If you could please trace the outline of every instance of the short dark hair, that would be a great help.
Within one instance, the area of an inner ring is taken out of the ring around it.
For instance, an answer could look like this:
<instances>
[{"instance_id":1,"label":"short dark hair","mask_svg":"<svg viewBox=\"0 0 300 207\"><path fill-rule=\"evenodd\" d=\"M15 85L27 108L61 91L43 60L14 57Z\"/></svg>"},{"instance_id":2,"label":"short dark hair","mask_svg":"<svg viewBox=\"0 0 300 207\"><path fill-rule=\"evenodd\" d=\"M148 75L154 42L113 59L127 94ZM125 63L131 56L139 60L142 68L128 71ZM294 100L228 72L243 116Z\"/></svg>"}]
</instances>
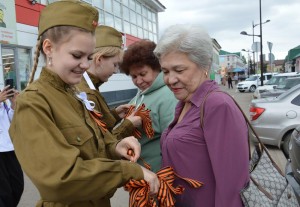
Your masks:
<instances>
[{"instance_id":1,"label":"short dark hair","mask_svg":"<svg viewBox=\"0 0 300 207\"><path fill-rule=\"evenodd\" d=\"M122 72L123 72L128 75L129 75L130 71L130 69L137 67L142 67L146 65L157 71L161 71L161 66L160 66L158 58L155 56L153 52L156 46L156 45L153 41L147 40L143 39L145 40L140 40L130 45L125 52L123 57L123 61L120 66Z\"/></svg>"}]
</instances>

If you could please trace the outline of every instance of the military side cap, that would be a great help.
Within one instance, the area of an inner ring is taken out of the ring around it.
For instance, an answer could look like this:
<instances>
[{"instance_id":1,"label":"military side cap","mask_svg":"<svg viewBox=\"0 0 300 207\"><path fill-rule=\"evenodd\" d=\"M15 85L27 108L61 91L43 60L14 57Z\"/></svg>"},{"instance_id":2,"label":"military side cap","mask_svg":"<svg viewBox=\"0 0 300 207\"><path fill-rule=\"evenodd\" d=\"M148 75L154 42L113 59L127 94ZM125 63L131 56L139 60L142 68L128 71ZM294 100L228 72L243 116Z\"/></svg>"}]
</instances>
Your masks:
<instances>
[{"instance_id":1,"label":"military side cap","mask_svg":"<svg viewBox=\"0 0 300 207\"><path fill-rule=\"evenodd\" d=\"M121 48L122 44L122 35L120 32L113 28L108 26L101 25L96 28L95 37L96 35L96 48L103 47L107 47L111 46L113 47L117 47Z\"/></svg>"},{"instance_id":2,"label":"military side cap","mask_svg":"<svg viewBox=\"0 0 300 207\"><path fill-rule=\"evenodd\" d=\"M84 29L88 31L94 32L98 24L98 19L99 15L97 10L93 7L86 3L81 2L78 0L61 0L63 1L58 1L50 4L45 7L42 11L40 15L39 22L39 36L44 33L48 29L57 26L71 26L78 27Z\"/></svg>"}]
</instances>

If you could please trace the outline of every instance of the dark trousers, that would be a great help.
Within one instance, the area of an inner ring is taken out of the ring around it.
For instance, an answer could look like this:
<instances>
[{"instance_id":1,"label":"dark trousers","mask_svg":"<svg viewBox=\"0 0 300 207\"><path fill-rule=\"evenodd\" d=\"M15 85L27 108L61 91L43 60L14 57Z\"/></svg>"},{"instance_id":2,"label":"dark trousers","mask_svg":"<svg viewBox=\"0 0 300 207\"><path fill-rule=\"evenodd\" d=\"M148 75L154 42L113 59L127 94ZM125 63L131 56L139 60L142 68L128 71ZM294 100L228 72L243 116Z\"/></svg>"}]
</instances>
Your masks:
<instances>
[{"instance_id":1,"label":"dark trousers","mask_svg":"<svg viewBox=\"0 0 300 207\"><path fill-rule=\"evenodd\" d=\"M19 202L24 189L24 182L23 173L20 165L17 159L14 151L11 151L7 152L0 152L0 207L15 207L17 206Z\"/></svg>"}]
</instances>

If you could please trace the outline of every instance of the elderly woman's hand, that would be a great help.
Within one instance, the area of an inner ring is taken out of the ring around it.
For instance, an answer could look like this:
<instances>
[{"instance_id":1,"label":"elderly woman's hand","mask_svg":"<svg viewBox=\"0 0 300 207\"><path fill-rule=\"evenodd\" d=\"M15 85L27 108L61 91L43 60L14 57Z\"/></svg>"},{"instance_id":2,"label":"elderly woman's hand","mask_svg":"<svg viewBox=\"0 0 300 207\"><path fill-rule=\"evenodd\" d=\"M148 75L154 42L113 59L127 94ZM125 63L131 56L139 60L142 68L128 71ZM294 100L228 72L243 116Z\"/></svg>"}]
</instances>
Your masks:
<instances>
[{"instance_id":1,"label":"elderly woman's hand","mask_svg":"<svg viewBox=\"0 0 300 207\"><path fill-rule=\"evenodd\" d=\"M130 136L123 139L116 145L116 152L121 156L119 157L123 157L133 162L136 162L140 155L141 151L141 147L139 142L134 136ZM133 151L133 154L128 154L128 151L131 150Z\"/></svg>"},{"instance_id":2,"label":"elderly woman's hand","mask_svg":"<svg viewBox=\"0 0 300 207\"><path fill-rule=\"evenodd\" d=\"M124 104L122 105L121 105L117 107L116 106L116 110L115 108L117 114L118 114L120 118L124 118L128 110L131 106L130 104Z\"/></svg>"},{"instance_id":3,"label":"elderly woman's hand","mask_svg":"<svg viewBox=\"0 0 300 207\"><path fill-rule=\"evenodd\" d=\"M132 122L132 123L134 126L135 127L140 127L142 124L142 118L140 116L136 116L134 111L132 114L125 118L127 119Z\"/></svg>"}]
</instances>

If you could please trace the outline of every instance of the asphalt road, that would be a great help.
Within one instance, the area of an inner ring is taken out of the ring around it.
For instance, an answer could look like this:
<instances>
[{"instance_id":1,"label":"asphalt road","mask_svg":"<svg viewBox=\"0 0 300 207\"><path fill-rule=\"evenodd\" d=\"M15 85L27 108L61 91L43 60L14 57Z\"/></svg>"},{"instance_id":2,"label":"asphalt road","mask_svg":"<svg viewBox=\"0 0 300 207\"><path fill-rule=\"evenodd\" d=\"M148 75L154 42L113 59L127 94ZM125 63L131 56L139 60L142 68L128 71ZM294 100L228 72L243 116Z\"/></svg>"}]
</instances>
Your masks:
<instances>
[{"instance_id":1,"label":"asphalt road","mask_svg":"<svg viewBox=\"0 0 300 207\"><path fill-rule=\"evenodd\" d=\"M36 202L39 198L39 193L31 182L25 174L25 189L18 207L31 207L35 206ZM249 105L252 98L252 93L241 93L237 91L236 90L234 86L234 89L229 90L227 87L221 86L222 89L226 91L234 97L237 102L238 102L245 113L245 114L249 116ZM128 207L128 194L129 193L125 192L121 187L116 193L112 199L112 207ZM277 163L282 170L284 170L286 162L287 161L281 150L280 150L275 147L271 147L267 146L273 158Z\"/></svg>"}]
</instances>

